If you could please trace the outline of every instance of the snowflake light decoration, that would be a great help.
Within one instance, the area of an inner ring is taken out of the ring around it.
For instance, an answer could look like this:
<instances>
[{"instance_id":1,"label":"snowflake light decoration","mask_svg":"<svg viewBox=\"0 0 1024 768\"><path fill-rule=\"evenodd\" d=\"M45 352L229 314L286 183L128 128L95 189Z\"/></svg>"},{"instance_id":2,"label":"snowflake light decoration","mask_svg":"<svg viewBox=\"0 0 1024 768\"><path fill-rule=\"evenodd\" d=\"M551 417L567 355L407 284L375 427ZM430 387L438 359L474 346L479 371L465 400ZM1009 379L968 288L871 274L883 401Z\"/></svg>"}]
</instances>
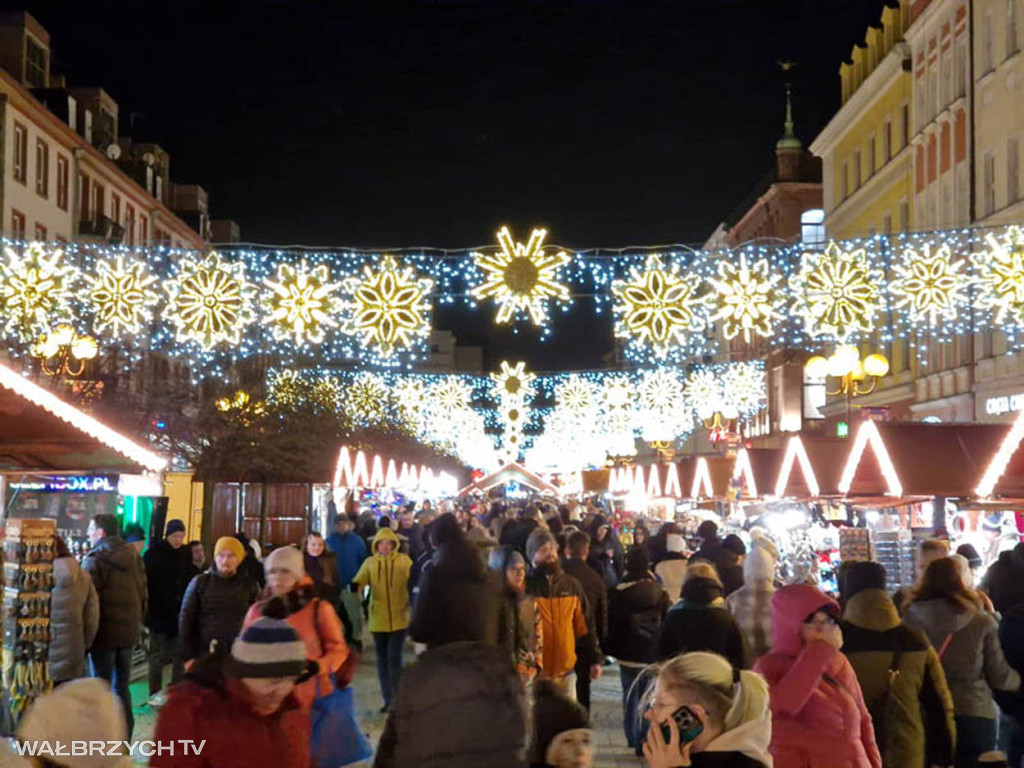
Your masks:
<instances>
[{"instance_id":1,"label":"snowflake light decoration","mask_svg":"<svg viewBox=\"0 0 1024 768\"><path fill-rule=\"evenodd\" d=\"M722 383L711 370L704 369L691 372L687 379L685 393L687 401L700 418L705 419L711 418L722 407L723 395Z\"/></svg>"},{"instance_id":2,"label":"snowflake light decoration","mask_svg":"<svg viewBox=\"0 0 1024 768\"><path fill-rule=\"evenodd\" d=\"M870 267L865 249L861 248L851 251L844 251L832 240L823 253L805 252L800 272L790 278L790 286L795 297L793 312L804 319L808 334L813 337L829 333L842 343L854 332L870 332L874 327L875 317L882 308L882 298L879 293L879 286L885 283L883 271Z\"/></svg>"},{"instance_id":3,"label":"snowflake light decoration","mask_svg":"<svg viewBox=\"0 0 1024 768\"><path fill-rule=\"evenodd\" d=\"M469 409L472 398L472 388L466 383L454 377L447 377L446 379L431 386L429 391L431 407L441 414L451 416Z\"/></svg>"},{"instance_id":4,"label":"snowflake light decoration","mask_svg":"<svg viewBox=\"0 0 1024 768\"><path fill-rule=\"evenodd\" d=\"M723 258L717 264L718 278L708 278L717 293L713 299L716 309L713 320L722 320L724 336L730 340L742 333L745 342L750 343L752 333L765 338L772 336L775 321L781 318L780 308L784 300L777 284L782 280L782 274L770 275L767 259L760 259L749 266L745 254L741 254L738 264Z\"/></svg>"},{"instance_id":5,"label":"snowflake light decoration","mask_svg":"<svg viewBox=\"0 0 1024 768\"><path fill-rule=\"evenodd\" d=\"M324 263L310 270L303 260L298 266L285 263L278 264L275 278L266 278L263 283L266 290L262 296L262 303L266 316L264 323L270 327L274 340L281 341L292 339L299 345L306 343L319 344L323 342L326 329L339 326L334 317L341 309L341 302L336 292L342 283L331 281L328 267Z\"/></svg>"},{"instance_id":6,"label":"snowflake light decoration","mask_svg":"<svg viewBox=\"0 0 1024 768\"><path fill-rule=\"evenodd\" d=\"M675 374L667 370L660 369L644 372L640 381L639 390L640 401L644 409L661 413L666 413L681 407L684 394L683 384Z\"/></svg>"},{"instance_id":7,"label":"snowflake light decoration","mask_svg":"<svg viewBox=\"0 0 1024 768\"><path fill-rule=\"evenodd\" d=\"M382 358L391 358L396 352L407 351L429 335L431 303L427 300L434 284L430 278L419 278L412 266L400 267L393 256L384 255L377 266L364 266L362 276L346 278L342 284L348 297L344 303L347 316L342 329L345 333L360 337L365 345L375 347Z\"/></svg>"},{"instance_id":8,"label":"snowflake light decoration","mask_svg":"<svg viewBox=\"0 0 1024 768\"><path fill-rule=\"evenodd\" d=\"M367 424L382 421L386 416L388 409L388 389L385 381L380 375L366 372L362 372L355 376L345 392L344 405L354 420L362 424Z\"/></svg>"},{"instance_id":9,"label":"snowflake light decoration","mask_svg":"<svg viewBox=\"0 0 1024 768\"><path fill-rule=\"evenodd\" d=\"M408 416L421 412L427 404L428 388L420 378L409 376L403 378L393 387L392 391L396 404L400 410Z\"/></svg>"},{"instance_id":10,"label":"snowflake light decoration","mask_svg":"<svg viewBox=\"0 0 1024 768\"><path fill-rule=\"evenodd\" d=\"M570 301L569 289L559 281L558 270L570 262L570 256L563 251L544 250L543 245L548 232L544 229L534 229L527 243L514 242L508 227L502 227L497 235L500 250L493 254L471 253L474 263L484 274L483 282L471 289L472 296L477 299L493 298L499 307L495 323L506 324L521 313L526 313L536 326L546 326L548 318L548 299L564 302Z\"/></svg>"},{"instance_id":11,"label":"snowflake light decoration","mask_svg":"<svg viewBox=\"0 0 1024 768\"><path fill-rule=\"evenodd\" d=\"M63 249L48 251L39 243L31 243L20 254L10 247L5 248L6 260L0 264L0 317L5 334L15 335L23 341L31 341L47 331L56 321L70 315L69 302L79 272L74 266L65 262Z\"/></svg>"},{"instance_id":12,"label":"snowflake light decoration","mask_svg":"<svg viewBox=\"0 0 1024 768\"><path fill-rule=\"evenodd\" d=\"M239 344L243 330L254 318L253 304L257 288L246 280L245 265L241 262L223 261L217 252L211 251L204 260L198 262L182 257L177 275L166 283L165 288L168 294L168 303L164 313L175 325L179 342L195 341L206 351L223 342Z\"/></svg>"},{"instance_id":13,"label":"snowflake light decoration","mask_svg":"<svg viewBox=\"0 0 1024 768\"><path fill-rule=\"evenodd\" d=\"M721 375L721 387L722 399L727 411L745 415L752 415L759 411L766 404L765 374L762 366L756 363L735 363L725 368Z\"/></svg>"},{"instance_id":14,"label":"snowflake light decoration","mask_svg":"<svg viewBox=\"0 0 1024 768\"><path fill-rule=\"evenodd\" d=\"M152 287L158 277L149 273L145 264L141 262L133 262L126 267L123 256L119 255L114 262L103 259L96 260L96 276L83 276L88 285L87 299L94 313L96 333L101 333L107 330L115 337L125 333L138 333L144 325L152 320L153 310L159 299L159 293Z\"/></svg>"},{"instance_id":15,"label":"snowflake light decoration","mask_svg":"<svg viewBox=\"0 0 1024 768\"><path fill-rule=\"evenodd\" d=\"M499 373L491 374L491 378L498 396L502 401L516 400L521 402L534 395L534 383L536 375L526 370L526 362L520 361L514 365L506 361L502 361Z\"/></svg>"},{"instance_id":16,"label":"snowflake light decoration","mask_svg":"<svg viewBox=\"0 0 1024 768\"><path fill-rule=\"evenodd\" d=\"M628 411L632 403L633 392L626 377L606 377L603 383L602 402L605 412Z\"/></svg>"},{"instance_id":17,"label":"snowflake light decoration","mask_svg":"<svg viewBox=\"0 0 1024 768\"><path fill-rule=\"evenodd\" d=\"M313 386L311 397L313 401L318 407L331 412L337 411L340 406L342 395L342 386L337 377L330 375L324 375L319 378Z\"/></svg>"},{"instance_id":18,"label":"snowflake light decoration","mask_svg":"<svg viewBox=\"0 0 1024 768\"><path fill-rule=\"evenodd\" d=\"M584 414L596 409L598 403L597 388L594 384L580 376L573 374L564 381L556 386L555 395L558 408L563 410L570 414Z\"/></svg>"},{"instance_id":19,"label":"snowflake light decoration","mask_svg":"<svg viewBox=\"0 0 1024 768\"><path fill-rule=\"evenodd\" d=\"M276 406L287 408L292 408L296 406L305 398L308 388L305 380L295 370L285 369L274 373L269 383L269 401Z\"/></svg>"},{"instance_id":20,"label":"snowflake light decoration","mask_svg":"<svg viewBox=\"0 0 1024 768\"><path fill-rule=\"evenodd\" d=\"M1001 243L992 232L985 236L990 250L971 256L977 270L977 280L982 289L979 299L980 306L995 310L995 323L1003 323L1008 314L1016 325L1024 325L1024 228L1013 226L1008 228Z\"/></svg>"},{"instance_id":21,"label":"snowflake light decoration","mask_svg":"<svg viewBox=\"0 0 1024 768\"><path fill-rule=\"evenodd\" d=\"M693 273L680 275L676 263L666 270L659 255L653 254L648 257L643 271L630 267L630 279L612 281L612 293L616 300L612 309L616 316L615 333L617 337L650 347L658 358L665 358L673 346L683 344L688 332L702 329L706 323L705 310L710 300L710 296L698 296L701 278Z\"/></svg>"},{"instance_id":22,"label":"snowflake light decoration","mask_svg":"<svg viewBox=\"0 0 1024 768\"><path fill-rule=\"evenodd\" d=\"M921 253L911 248L905 250L901 261L892 266L896 276L889 284L889 290L895 298L894 308L907 308L910 321L914 323L926 322L929 326L936 326L940 320L956 321L959 307L965 304L967 297L963 292L970 286L971 278L965 272L966 260L954 261L949 246L944 244L932 255L930 244L925 244Z\"/></svg>"}]
</instances>

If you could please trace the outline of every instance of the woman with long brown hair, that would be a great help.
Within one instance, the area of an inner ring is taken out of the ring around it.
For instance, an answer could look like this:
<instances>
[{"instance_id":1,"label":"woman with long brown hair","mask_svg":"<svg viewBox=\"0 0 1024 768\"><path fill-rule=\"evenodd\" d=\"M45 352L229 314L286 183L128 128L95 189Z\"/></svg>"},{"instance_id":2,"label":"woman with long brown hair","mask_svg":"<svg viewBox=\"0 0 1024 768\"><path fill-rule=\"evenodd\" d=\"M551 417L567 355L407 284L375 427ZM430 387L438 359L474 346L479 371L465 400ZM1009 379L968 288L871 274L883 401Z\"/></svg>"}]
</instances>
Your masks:
<instances>
[{"instance_id":1,"label":"woman with long brown hair","mask_svg":"<svg viewBox=\"0 0 1024 768\"><path fill-rule=\"evenodd\" d=\"M929 562L904 618L905 625L924 632L938 652L953 699L957 735L956 768L974 766L979 755L996 747L996 710L992 690L1017 691L1022 681L1005 659L998 638L998 626L994 618L984 611L976 595L965 586L956 563L949 556Z\"/></svg>"}]
</instances>

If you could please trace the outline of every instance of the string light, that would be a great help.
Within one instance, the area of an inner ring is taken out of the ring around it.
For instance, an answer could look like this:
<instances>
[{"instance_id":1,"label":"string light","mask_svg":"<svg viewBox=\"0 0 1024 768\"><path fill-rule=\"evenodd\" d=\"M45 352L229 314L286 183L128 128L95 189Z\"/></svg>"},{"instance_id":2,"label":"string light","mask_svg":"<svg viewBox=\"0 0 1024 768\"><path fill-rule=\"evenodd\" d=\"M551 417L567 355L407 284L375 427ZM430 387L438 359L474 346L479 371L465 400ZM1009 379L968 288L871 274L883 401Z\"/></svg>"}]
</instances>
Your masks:
<instances>
[{"instance_id":1,"label":"string light","mask_svg":"<svg viewBox=\"0 0 1024 768\"><path fill-rule=\"evenodd\" d=\"M1024 230L1016 226L1008 228L1001 242L993 233L986 234L986 241L989 246L988 251L976 254L973 259L978 275L978 283L983 289L979 298L979 306L995 310L995 324L1001 324L1009 314L1017 325L1024 323Z\"/></svg>"},{"instance_id":2,"label":"string light","mask_svg":"<svg viewBox=\"0 0 1024 768\"><path fill-rule=\"evenodd\" d=\"M292 340L299 345L306 343L319 344L324 341L326 329L339 326L333 316L341 310L341 303L337 293L340 283L331 282L328 266L321 264L311 270L303 259L297 267L286 263L277 264L276 278L263 280L263 284L267 290L262 296L263 306L268 315L264 322L271 329L274 339L280 341Z\"/></svg>"},{"instance_id":3,"label":"string light","mask_svg":"<svg viewBox=\"0 0 1024 768\"><path fill-rule=\"evenodd\" d=\"M790 286L794 295L793 312L805 319L807 333L812 337L828 334L843 342L854 332L870 332L883 303L877 287L884 284L884 273L879 269L871 267L864 247L844 252L833 240L823 253L804 252L800 271L790 279Z\"/></svg>"},{"instance_id":4,"label":"string light","mask_svg":"<svg viewBox=\"0 0 1024 768\"><path fill-rule=\"evenodd\" d=\"M419 278L411 266L399 267L393 256L384 255L377 270L370 266L364 267L362 278L346 278L343 283L350 297L344 304L349 315L344 328L346 332L361 338L363 344L376 347L384 358L392 357L396 350L408 350L427 337L430 331L430 304L425 299L433 289L433 281L428 278Z\"/></svg>"},{"instance_id":5,"label":"string light","mask_svg":"<svg viewBox=\"0 0 1024 768\"><path fill-rule=\"evenodd\" d=\"M941 245L932 255L930 244L925 244L921 253L911 247L904 250L902 260L894 265L895 278L889 284L888 289L895 298L893 309L907 308L909 322L916 324L923 323L930 327L938 326L939 320L952 321L957 319L959 308L967 302L966 290L970 285L971 280L964 270L966 260L953 261L949 245Z\"/></svg>"},{"instance_id":6,"label":"string light","mask_svg":"<svg viewBox=\"0 0 1024 768\"><path fill-rule=\"evenodd\" d=\"M87 297L94 310L95 330L99 333L107 331L114 336L141 331L144 325L152 320L154 309L161 298L152 286L158 280L155 275L150 274L144 262L133 261L126 268L122 254L112 261L104 259L97 260L97 272L95 276L84 275L89 288Z\"/></svg>"},{"instance_id":7,"label":"string light","mask_svg":"<svg viewBox=\"0 0 1024 768\"><path fill-rule=\"evenodd\" d=\"M209 349L222 342L238 345L245 327L255 319L253 305L257 288L246 280L245 263L224 261L216 251L211 251L203 261L196 262L188 258L182 259L177 275L165 284L169 299L164 313L176 326L178 340L184 342L191 340L196 342L204 349Z\"/></svg>"},{"instance_id":8,"label":"string light","mask_svg":"<svg viewBox=\"0 0 1024 768\"><path fill-rule=\"evenodd\" d=\"M855 441L847 460L838 487L839 491L844 495L848 494L852 485L858 467L866 449L870 446L876 457L887 487L886 495L897 497L902 496L902 485L883 440L874 421L864 421L858 430Z\"/></svg>"},{"instance_id":9,"label":"string light","mask_svg":"<svg viewBox=\"0 0 1024 768\"><path fill-rule=\"evenodd\" d=\"M6 260L0 264L0 306L3 310L3 332L26 342L34 340L48 330L52 322L70 314L70 300L79 271L65 259L63 249L48 251L41 243L30 243L20 254L11 247L5 248Z\"/></svg>"},{"instance_id":10,"label":"string light","mask_svg":"<svg viewBox=\"0 0 1024 768\"><path fill-rule=\"evenodd\" d=\"M810 495L814 497L820 496L820 487L802 440L797 435L789 438L777 481L775 489L775 497L780 498L785 496L791 474L796 462L798 462Z\"/></svg>"},{"instance_id":11,"label":"string light","mask_svg":"<svg viewBox=\"0 0 1024 768\"><path fill-rule=\"evenodd\" d=\"M779 274L770 275L768 261L761 258L748 267L746 255L741 253L739 264L734 264L730 259L721 259L718 264L718 277L708 279L717 292L713 300L717 309L711 319L723 321L723 333L728 340L742 333L745 342L750 343L752 332L766 338L772 335L775 321L782 317L780 310L784 300L778 286L783 276Z\"/></svg>"},{"instance_id":12,"label":"string light","mask_svg":"<svg viewBox=\"0 0 1024 768\"><path fill-rule=\"evenodd\" d=\"M1024 411L1021 412L1015 420L1011 429L1001 443L995 455L987 466L980 482L976 489L976 495L980 498L988 498L992 496L997 484L1004 474L1011 459L1020 447L1021 442L1024 438Z\"/></svg>"}]
</instances>

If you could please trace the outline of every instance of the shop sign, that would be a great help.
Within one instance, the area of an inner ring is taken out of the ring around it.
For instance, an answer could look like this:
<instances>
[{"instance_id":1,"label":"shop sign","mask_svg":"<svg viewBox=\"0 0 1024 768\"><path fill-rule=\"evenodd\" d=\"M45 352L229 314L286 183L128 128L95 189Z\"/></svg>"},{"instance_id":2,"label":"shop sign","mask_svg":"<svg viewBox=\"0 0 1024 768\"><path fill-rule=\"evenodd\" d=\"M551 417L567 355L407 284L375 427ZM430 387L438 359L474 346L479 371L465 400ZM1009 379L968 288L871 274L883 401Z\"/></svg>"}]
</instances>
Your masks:
<instances>
[{"instance_id":1,"label":"shop sign","mask_svg":"<svg viewBox=\"0 0 1024 768\"><path fill-rule=\"evenodd\" d=\"M1024 410L1024 393L1014 395L993 397L987 398L985 402L985 411L987 415L993 416L997 416L1013 412L1019 412Z\"/></svg>"},{"instance_id":2,"label":"shop sign","mask_svg":"<svg viewBox=\"0 0 1024 768\"><path fill-rule=\"evenodd\" d=\"M61 493L65 492L74 493L117 493L117 475L88 475L86 476L27 476L22 480L9 482L8 487L12 491Z\"/></svg>"}]
</instances>

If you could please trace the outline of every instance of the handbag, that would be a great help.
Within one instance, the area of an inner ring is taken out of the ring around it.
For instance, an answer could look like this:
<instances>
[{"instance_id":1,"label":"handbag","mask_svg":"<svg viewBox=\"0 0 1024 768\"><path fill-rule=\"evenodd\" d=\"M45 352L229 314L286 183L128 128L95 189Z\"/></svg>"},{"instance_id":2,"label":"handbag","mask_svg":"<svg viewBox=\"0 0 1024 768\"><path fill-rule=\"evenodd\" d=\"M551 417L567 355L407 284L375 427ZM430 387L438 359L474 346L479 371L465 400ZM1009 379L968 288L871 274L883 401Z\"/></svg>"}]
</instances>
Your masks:
<instances>
[{"instance_id":1,"label":"handbag","mask_svg":"<svg viewBox=\"0 0 1024 768\"><path fill-rule=\"evenodd\" d=\"M312 707L311 764L320 768L339 768L371 758L373 751L356 720L354 694L352 688L338 689L331 683L331 693L320 696L322 675L317 677L317 696Z\"/></svg>"}]
</instances>

